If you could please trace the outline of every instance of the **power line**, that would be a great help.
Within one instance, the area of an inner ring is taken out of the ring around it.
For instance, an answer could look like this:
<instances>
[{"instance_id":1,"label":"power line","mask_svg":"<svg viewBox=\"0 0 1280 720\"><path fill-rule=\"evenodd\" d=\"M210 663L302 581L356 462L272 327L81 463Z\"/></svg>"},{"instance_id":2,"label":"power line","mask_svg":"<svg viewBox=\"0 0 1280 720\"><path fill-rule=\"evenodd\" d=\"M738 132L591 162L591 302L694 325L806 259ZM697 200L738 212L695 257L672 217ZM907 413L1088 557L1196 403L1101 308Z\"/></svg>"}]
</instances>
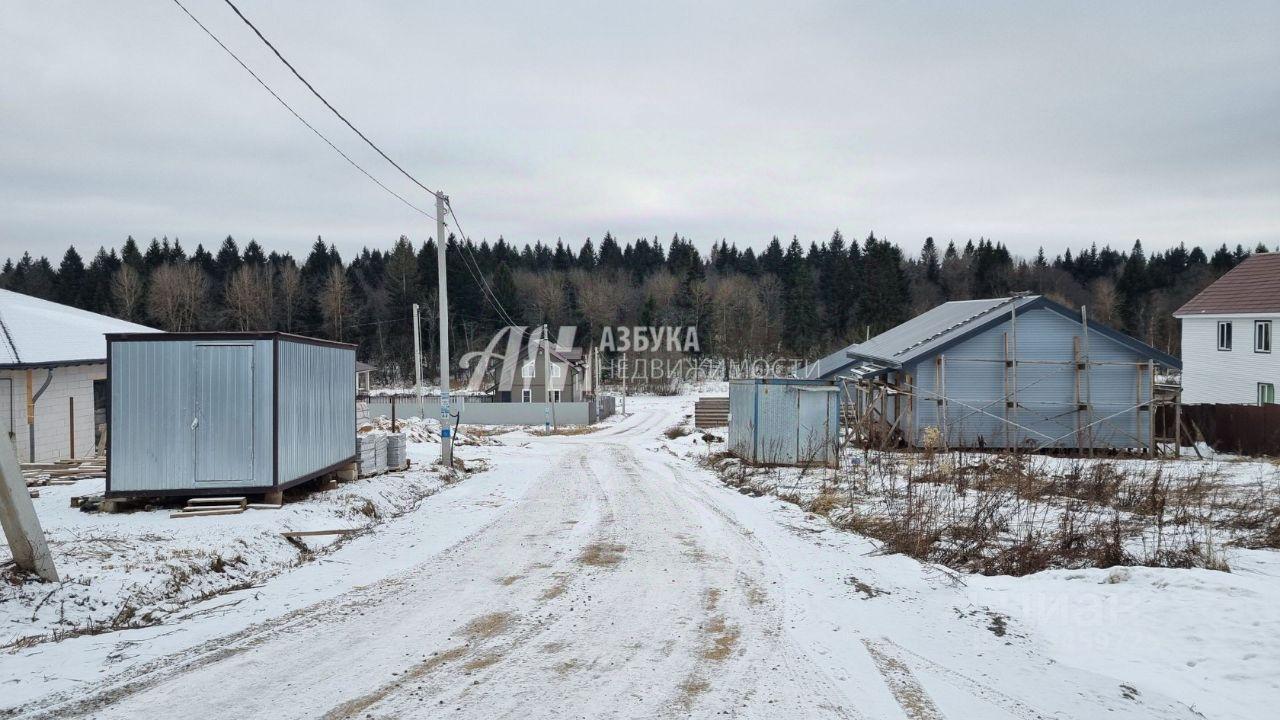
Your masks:
<instances>
[{"instance_id":1,"label":"power line","mask_svg":"<svg viewBox=\"0 0 1280 720\"><path fill-rule=\"evenodd\" d=\"M245 15L240 10L231 0L223 0L278 58L319 100L366 143L407 178L422 189L433 195L437 194L419 181L391 158L362 132L357 128L305 79L297 70Z\"/></svg>"},{"instance_id":2,"label":"power line","mask_svg":"<svg viewBox=\"0 0 1280 720\"><path fill-rule=\"evenodd\" d=\"M335 115L383 158L417 186L433 195L437 194L407 171L371 140L339 111L305 78L240 10L232 0L223 0L233 11L297 78ZM359 170L381 187L424 216L436 219L433 215L419 208L384 185L352 160L295 111L237 56L183 6L179 0L173 0L176 4L284 106L296 117ZM459 246L463 254L464 265L469 273L481 288L483 297L509 326L518 326L510 314L502 304L485 278L483 271L467 243L465 234L447 197L445 201L447 213L451 216L460 236ZM439 252L445 252L447 248L439 248Z\"/></svg>"},{"instance_id":3,"label":"power line","mask_svg":"<svg viewBox=\"0 0 1280 720\"><path fill-rule=\"evenodd\" d=\"M202 30L212 39L302 124L308 128L346 161L379 187L416 212L434 220L435 216L420 208L384 184L358 164L297 112L258 75L178 0L172 1Z\"/></svg>"}]
</instances>

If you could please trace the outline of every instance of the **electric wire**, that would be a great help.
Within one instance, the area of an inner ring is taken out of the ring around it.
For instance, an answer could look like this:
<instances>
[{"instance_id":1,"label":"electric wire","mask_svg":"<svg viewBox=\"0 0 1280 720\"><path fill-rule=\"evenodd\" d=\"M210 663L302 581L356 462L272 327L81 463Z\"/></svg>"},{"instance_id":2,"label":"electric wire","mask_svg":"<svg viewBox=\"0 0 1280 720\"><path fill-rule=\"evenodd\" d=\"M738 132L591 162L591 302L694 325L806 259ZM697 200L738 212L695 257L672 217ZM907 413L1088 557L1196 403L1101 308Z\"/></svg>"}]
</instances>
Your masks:
<instances>
[{"instance_id":1,"label":"electric wire","mask_svg":"<svg viewBox=\"0 0 1280 720\"><path fill-rule=\"evenodd\" d=\"M340 112L300 73L231 0L223 0L233 11L317 99L393 167L416 185L433 196L437 194L402 167ZM308 122L286 102L178 0L173 0L182 10L191 19L294 116L359 171L383 189L417 212L432 219L437 219L434 215L418 207L385 185L353 160ZM521 327L502 304L489 284L472 250L450 201L446 197L445 202L446 213L451 217L460 237L458 244L464 267L481 288L484 299L496 312L501 320L513 328ZM521 329L521 335L528 335L531 331ZM439 250L447 253L447 247Z\"/></svg>"},{"instance_id":2,"label":"electric wire","mask_svg":"<svg viewBox=\"0 0 1280 720\"><path fill-rule=\"evenodd\" d=\"M172 0L202 31L212 39L286 109L300 122L309 129L345 160L371 181L405 205L418 213L434 220L435 216L414 204L387 186L362 167L303 117L278 94L233 51L226 44L187 9L180 0Z\"/></svg>"},{"instance_id":3,"label":"electric wire","mask_svg":"<svg viewBox=\"0 0 1280 720\"><path fill-rule=\"evenodd\" d=\"M298 79L331 111L366 143L402 174L419 187L432 195L437 194L418 180L390 157L361 131L357 128L322 95L315 88L282 54L244 14L240 10L231 0L223 0L235 13Z\"/></svg>"}]
</instances>

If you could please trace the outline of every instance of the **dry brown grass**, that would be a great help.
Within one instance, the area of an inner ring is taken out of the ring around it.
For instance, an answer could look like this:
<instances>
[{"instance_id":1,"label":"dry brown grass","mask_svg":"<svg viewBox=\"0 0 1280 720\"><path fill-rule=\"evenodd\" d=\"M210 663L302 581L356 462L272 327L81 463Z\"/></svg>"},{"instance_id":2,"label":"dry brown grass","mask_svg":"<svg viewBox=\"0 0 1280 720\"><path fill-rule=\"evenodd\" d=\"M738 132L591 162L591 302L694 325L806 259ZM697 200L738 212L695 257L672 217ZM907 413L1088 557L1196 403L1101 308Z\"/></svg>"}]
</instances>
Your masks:
<instances>
[{"instance_id":1,"label":"dry brown grass","mask_svg":"<svg viewBox=\"0 0 1280 720\"><path fill-rule=\"evenodd\" d=\"M479 616L471 620L463 629L464 634L472 640L485 639L493 637L507 631L515 617L509 612L496 612Z\"/></svg>"},{"instance_id":2,"label":"dry brown grass","mask_svg":"<svg viewBox=\"0 0 1280 720\"><path fill-rule=\"evenodd\" d=\"M735 651L741 632L738 627L727 625L723 617L717 616L710 621L703 631L710 636L711 645L702 652L701 658L712 661L722 661L728 658Z\"/></svg>"},{"instance_id":3,"label":"dry brown grass","mask_svg":"<svg viewBox=\"0 0 1280 720\"><path fill-rule=\"evenodd\" d=\"M612 567L618 565L622 560L626 546L614 543L598 542L586 546L578 557L579 562L585 565L600 567Z\"/></svg>"},{"instance_id":4,"label":"dry brown grass","mask_svg":"<svg viewBox=\"0 0 1280 720\"><path fill-rule=\"evenodd\" d=\"M575 436L589 434L595 432L598 428L594 426L563 426L565 427L554 428L550 430L531 430L529 434L540 436Z\"/></svg>"},{"instance_id":5,"label":"dry brown grass","mask_svg":"<svg viewBox=\"0 0 1280 720\"><path fill-rule=\"evenodd\" d=\"M667 429L664 433L665 437L673 440L690 435L693 431L689 427L682 425L676 425Z\"/></svg>"}]
</instances>

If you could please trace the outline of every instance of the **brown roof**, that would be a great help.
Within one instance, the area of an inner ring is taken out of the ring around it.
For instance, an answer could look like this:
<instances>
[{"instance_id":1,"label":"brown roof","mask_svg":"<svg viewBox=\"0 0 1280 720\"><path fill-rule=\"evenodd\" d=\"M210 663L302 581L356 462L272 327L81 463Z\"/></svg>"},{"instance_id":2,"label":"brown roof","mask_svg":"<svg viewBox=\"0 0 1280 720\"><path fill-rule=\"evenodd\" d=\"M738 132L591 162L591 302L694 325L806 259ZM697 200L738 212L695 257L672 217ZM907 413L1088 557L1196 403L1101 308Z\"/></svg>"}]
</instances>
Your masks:
<instances>
[{"instance_id":1,"label":"brown roof","mask_svg":"<svg viewBox=\"0 0 1280 720\"><path fill-rule=\"evenodd\" d=\"M1173 314L1178 316L1187 315L1280 312L1280 253L1257 253L1248 258L1206 288Z\"/></svg>"}]
</instances>

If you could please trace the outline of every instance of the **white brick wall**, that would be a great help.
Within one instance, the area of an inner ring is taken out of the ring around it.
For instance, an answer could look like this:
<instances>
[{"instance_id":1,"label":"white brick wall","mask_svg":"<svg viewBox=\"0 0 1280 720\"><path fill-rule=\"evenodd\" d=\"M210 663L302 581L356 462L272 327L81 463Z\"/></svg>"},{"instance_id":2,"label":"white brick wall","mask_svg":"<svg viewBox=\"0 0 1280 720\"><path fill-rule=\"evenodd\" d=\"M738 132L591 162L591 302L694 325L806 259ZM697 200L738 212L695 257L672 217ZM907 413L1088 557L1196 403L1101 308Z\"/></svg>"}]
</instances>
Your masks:
<instances>
[{"instance_id":1,"label":"white brick wall","mask_svg":"<svg viewBox=\"0 0 1280 720\"><path fill-rule=\"evenodd\" d=\"M0 428L9 431L9 417L13 418L13 439L21 461L44 462L72 457L93 456L95 435L93 400L93 381L106 378L106 363L54 367L51 383L35 404L35 456L31 458L26 408L27 370L0 370ZM38 368L31 371L33 392L39 390L47 375L47 369ZM74 452L70 445L72 421L68 398L74 398L74 423L75 445Z\"/></svg>"}]
</instances>

